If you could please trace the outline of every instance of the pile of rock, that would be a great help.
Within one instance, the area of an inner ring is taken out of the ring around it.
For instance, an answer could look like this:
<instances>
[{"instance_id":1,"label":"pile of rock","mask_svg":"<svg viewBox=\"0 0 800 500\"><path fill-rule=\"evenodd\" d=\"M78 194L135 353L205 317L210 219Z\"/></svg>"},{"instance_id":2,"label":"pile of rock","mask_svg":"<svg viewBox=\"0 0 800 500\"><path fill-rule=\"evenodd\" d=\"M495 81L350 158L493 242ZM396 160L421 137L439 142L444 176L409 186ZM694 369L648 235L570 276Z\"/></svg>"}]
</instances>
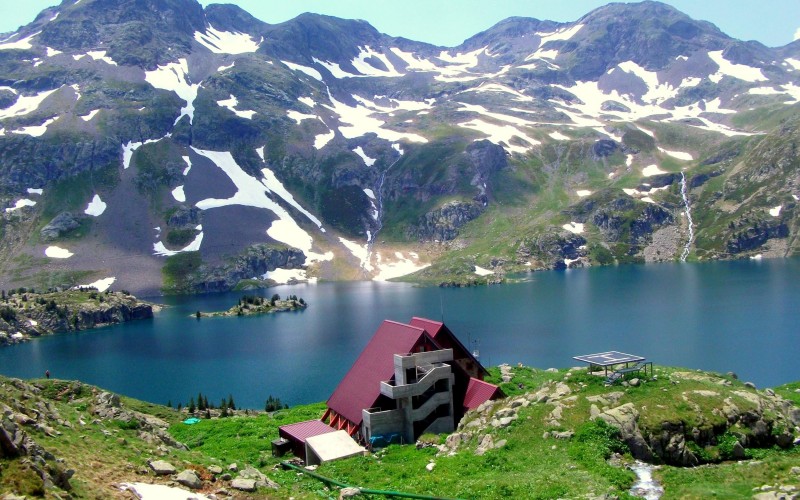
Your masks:
<instances>
[{"instance_id":1,"label":"pile of rock","mask_svg":"<svg viewBox=\"0 0 800 500\"><path fill-rule=\"evenodd\" d=\"M41 478L45 489L56 487L67 491L71 489L69 481L75 471L65 467L63 462L35 441L29 433L28 429L36 430L53 437L61 434L55 426L72 426L69 422L63 419L49 401L38 397L41 391L36 387L16 379L12 379L7 382L11 387L0 392L0 406L0 458L9 459L21 459L24 466L29 467ZM4 397L13 393L15 397Z\"/></svg>"},{"instance_id":2,"label":"pile of rock","mask_svg":"<svg viewBox=\"0 0 800 500\"><path fill-rule=\"evenodd\" d=\"M123 408L118 395L110 392L100 392L94 399L93 414L104 420L116 420L128 423L135 422L138 432L138 437L147 443L159 446L162 452L166 454L171 449L188 450L185 445L175 440L167 431L169 424L165 421L154 416L141 413Z\"/></svg>"},{"instance_id":3,"label":"pile of rock","mask_svg":"<svg viewBox=\"0 0 800 500\"><path fill-rule=\"evenodd\" d=\"M188 468L178 473L174 465L164 460L148 460L148 466L151 472L157 476L168 476L176 483L184 486L193 490L200 490L217 483L226 484L229 489L247 492L254 492L259 488L269 488L277 491L280 486L254 467L248 466L241 470L235 463L229 465L226 470L219 466L211 466L206 469L199 468ZM216 495L226 495L230 493L224 488L217 488Z\"/></svg>"}]
</instances>

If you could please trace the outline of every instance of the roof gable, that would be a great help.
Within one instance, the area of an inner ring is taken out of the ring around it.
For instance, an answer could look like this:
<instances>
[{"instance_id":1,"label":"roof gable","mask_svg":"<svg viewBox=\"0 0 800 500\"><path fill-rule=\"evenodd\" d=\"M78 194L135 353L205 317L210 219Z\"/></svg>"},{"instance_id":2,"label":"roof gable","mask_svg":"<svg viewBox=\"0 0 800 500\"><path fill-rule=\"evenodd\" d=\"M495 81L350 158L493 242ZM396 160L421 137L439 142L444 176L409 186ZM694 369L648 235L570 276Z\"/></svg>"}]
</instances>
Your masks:
<instances>
[{"instance_id":1,"label":"roof gable","mask_svg":"<svg viewBox=\"0 0 800 500\"><path fill-rule=\"evenodd\" d=\"M423 329L443 348L450 348L454 350L454 359L467 359L475 364L478 369L479 376L489 376L488 372L478 360L473 355L460 341L444 323L435 321L425 318L417 317L413 317L409 324Z\"/></svg>"},{"instance_id":2,"label":"roof gable","mask_svg":"<svg viewBox=\"0 0 800 500\"><path fill-rule=\"evenodd\" d=\"M502 396L503 394L502 390L497 386L471 377L465 396L463 406L467 409L474 409L476 408L486 401Z\"/></svg>"},{"instance_id":3,"label":"roof gable","mask_svg":"<svg viewBox=\"0 0 800 500\"><path fill-rule=\"evenodd\" d=\"M422 328L392 321L385 320L356 360L327 402L328 407L355 424L360 425L362 421L362 409L372 408L380 395L380 382L391 379L394 373L394 354L404 354L413 352L416 346L430 338Z\"/></svg>"}]
</instances>

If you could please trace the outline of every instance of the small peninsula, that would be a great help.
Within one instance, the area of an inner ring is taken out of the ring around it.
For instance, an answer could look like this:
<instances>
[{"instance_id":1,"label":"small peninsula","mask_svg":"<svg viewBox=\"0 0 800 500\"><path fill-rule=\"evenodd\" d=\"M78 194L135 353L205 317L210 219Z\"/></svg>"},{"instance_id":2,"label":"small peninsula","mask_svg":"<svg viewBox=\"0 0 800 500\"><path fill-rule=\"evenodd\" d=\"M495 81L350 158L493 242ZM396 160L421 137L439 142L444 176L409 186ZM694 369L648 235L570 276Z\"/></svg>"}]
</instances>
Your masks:
<instances>
[{"instance_id":1,"label":"small peninsula","mask_svg":"<svg viewBox=\"0 0 800 500\"><path fill-rule=\"evenodd\" d=\"M238 303L226 311L204 312L199 311L194 315L198 318L205 317L218 317L245 316L281 312L302 310L306 308L307 304L303 298L299 298L295 295L290 295L283 299L278 294L274 294L270 299L258 296L249 295L245 295L239 299Z\"/></svg>"},{"instance_id":2,"label":"small peninsula","mask_svg":"<svg viewBox=\"0 0 800 500\"><path fill-rule=\"evenodd\" d=\"M154 311L159 310L160 306L142 301L125 291L114 292L108 291L100 292L95 288L85 288L40 292L33 289L20 288L0 291L0 346L14 344L25 341L31 338L61 332L78 331L135 320L152 318Z\"/></svg>"}]
</instances>

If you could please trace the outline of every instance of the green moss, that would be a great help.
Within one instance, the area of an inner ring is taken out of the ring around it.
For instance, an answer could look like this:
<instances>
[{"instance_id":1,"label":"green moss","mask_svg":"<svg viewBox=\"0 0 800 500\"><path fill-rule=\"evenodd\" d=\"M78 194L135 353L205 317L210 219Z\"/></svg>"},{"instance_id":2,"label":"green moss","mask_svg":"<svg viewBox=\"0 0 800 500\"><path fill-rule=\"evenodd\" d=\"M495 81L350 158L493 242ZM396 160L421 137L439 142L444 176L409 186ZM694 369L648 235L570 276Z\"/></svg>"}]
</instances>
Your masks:
<instances>
[{"instance_id":1,"label":"green moss","mask_svg":"<svg viewBox=\"0 0 800 500\"><path fill-rule=\"evenodd\" d=\"M182 248L192 242L197 235L197 231L194 229L172 229L167 232L165 239L167 244L173 247Z\"/></svg>"},{"instance_id":2,"label":"green moss","mask_svg":"<svg viewBox=\"0 0 800 500\"><path fill-rule=\"evenodd\" d=\"M199 252L184 252L168 257L162 271L163 283L162 290L166 293L187 293L191 292L191 276L199 269L202 264L202 259Z\"/></svg>"}]
</instances>

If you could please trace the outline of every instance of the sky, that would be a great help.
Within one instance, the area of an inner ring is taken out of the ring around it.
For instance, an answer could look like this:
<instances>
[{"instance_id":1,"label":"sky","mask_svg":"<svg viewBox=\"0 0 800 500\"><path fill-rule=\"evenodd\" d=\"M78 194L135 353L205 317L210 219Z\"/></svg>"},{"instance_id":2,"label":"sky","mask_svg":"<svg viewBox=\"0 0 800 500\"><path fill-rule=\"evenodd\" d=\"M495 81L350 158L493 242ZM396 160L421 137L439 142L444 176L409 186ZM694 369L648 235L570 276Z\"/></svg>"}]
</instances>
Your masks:
<instances>
[{"instance_id":1,"label":"sky","mask_svg":"<svg viewBox=\"0 0 800 500\"><path fill-rule=\"evenodd\" d=\"M450 47L458 45L464 40L511 16L520 16L562 22L573 22L591 10L610 2L602 0L213 0L199 0L204 6L213 3L235 3L263 21L274 24L291 19L304 12L312 12L344 18L366 20L380 31L389 35ZM730 36L744 40L756 40L770 47L782 46L800 37L800 0L663 0L694 18L712 22ZM61 3L57 0L0 0L0 33L12 31L32 21L42 9Z\"/></svg>"}]
</instances>

